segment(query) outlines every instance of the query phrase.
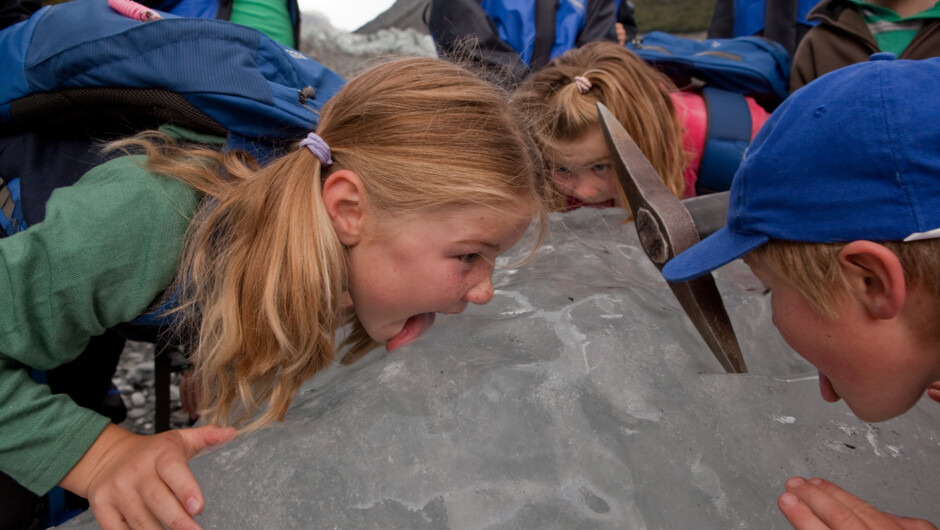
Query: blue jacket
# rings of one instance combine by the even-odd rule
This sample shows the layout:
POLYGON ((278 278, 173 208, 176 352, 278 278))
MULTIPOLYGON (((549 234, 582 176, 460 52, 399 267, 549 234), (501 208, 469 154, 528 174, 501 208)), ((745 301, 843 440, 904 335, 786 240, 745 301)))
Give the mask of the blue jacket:
POLYGON ((759 35, 781 44, 791 56, 807 31, 817 23, 806 20, 808 13, 820 0, 717 0, 708 32, 708 38, 728 38, 759 35))
POLYGON ((568 50, 588 42, 599 40, 616 41, 616 3, 610 0, 449 0, 432 0, 430 8, 429 31, 444 54, 470 55, 485 66, 509 69, 512 78, 510 84, 517 83, 526 77, 530 71, 538 69, 568 50))

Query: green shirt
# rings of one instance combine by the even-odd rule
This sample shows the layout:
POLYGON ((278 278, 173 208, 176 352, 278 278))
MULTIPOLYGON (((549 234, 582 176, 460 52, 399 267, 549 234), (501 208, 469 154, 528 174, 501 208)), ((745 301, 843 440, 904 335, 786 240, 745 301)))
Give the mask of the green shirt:
POLYGON ((76 184, 56 190, 47 203, 45 220, 0 242, 0 469, 37 494, 43 494, 57 484, 89 448, 110 420, 87 409, 81 408, 64 395, 51 395, 47 386, 34 383, 27 367, 49 370, 80 355, 91 336, 142 314, 175 277, 184 236, 199 201, 198 194, 183 183, 146 172, 141 157, 124 156, 91 169, 76 184))
POLYGON ((293 48, 298 47, 294 40, 294 34, 287 3, 283 0, 233 0, 232 11, 229 20, 234 23, 254 28, 264 33, 271 38, 284 45, 293 48))
POLYGON ((848 0, 858 6, 860 12, 866 24, 874 37, 881 51, 892 52, 899 57, 911 42, 923 23, 923 19, 940 18, 940 2, 922 12, 903 18, 891 9, 859 0, 848 0))

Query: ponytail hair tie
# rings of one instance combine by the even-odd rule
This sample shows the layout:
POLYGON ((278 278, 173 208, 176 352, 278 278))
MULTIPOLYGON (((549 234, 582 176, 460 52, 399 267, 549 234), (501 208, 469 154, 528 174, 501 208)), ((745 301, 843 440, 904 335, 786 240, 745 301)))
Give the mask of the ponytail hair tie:
POLYGON ((306 146, 319 160, 322 166, 328 166, 333 164, 333 160, 331 154, 331 150, 327 144, 320 136, 313 132, 310 132, 300 143, 301 147, 306 146))
POLYGON ((580 94, 584 94, 588 92, 592 87, 592 83, 586 77, 582 76, 574 76, 574 81, 580 94))

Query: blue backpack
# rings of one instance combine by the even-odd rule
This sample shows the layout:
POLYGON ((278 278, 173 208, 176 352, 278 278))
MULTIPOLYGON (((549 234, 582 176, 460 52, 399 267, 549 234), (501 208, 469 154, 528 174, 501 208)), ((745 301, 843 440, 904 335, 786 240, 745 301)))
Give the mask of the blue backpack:
MULTIPOLYGON (((140 22, 116 13, 104 0, 75 0, 40 9, 29 19, 0 31, 0 137, 35 130, 67 131, 88 137, 115 137, 172 122, 198 131, 226 137, 226 149, 244 149, 263 162, 316 127, 319 109, 345 83, 341 77, 302 53, 282 46, 256 30, 223 21, 163 15, 163 20, 140 22)), ((8 235, 39 221, 23 209, 21 199, 29 183, 0 176, 7 181, 0 188, 0 224, 8 235)), ((77 177, 52 174, 32 177, 49 190, 72 183, 77 177)), ((44 201, 47 196, 29 199, 44 201)))
POLYGON ((679 88, 701 90, 708 110, 708 122, 705 149, 703 153, 697 186, 699 193, 704 193, 727 190, 749 144, 752 130, 751 115, 744 97, 752 97, 770 112, 788 96, 790 56, 780 44, 760 37, 741 37, 726 39, 708 39, 700 41, 655 31, 637 38, 625 46, 672 79, 679 88))
MULTIPOLYGON (((321 106, 345 84, 341 77, 302 53, 282 46, 259 31, 223 21, 163 15, 163 20, 140 22, 116 13, 105 0, 75 0, 41 9, 29 19, 0 31, 0 89, 0 142, 15 135, 20 145, 34 146, 43 137, 42 151, 56 150, 57 156, 30 156, 31 149, 11 163, 0 159, 0 237, 11 235, 43 219, 46 201, 55 188, 70 185, 94 165, 106 161, 94 148, 92 139, 119 137, 172 122, 197 131, 226 137, 225 148, 246 150, 263 163, 316 127, 321 106), (56 133, 50 146, 45 141, 49 131, 56 133)), ((136 324, 154 326, 165 324, 160 309, 134 320, 136 324)))
POLYGON ((687 85, 709 86, 750 96, 771 109, 787 97, 790 67, 790 56, 780 44, 761 37, 745 37, 697 40, 680 37, 663 32, 653 31, 628 43, 627 47, 646 61, 665 73, 681 88, 687 85))

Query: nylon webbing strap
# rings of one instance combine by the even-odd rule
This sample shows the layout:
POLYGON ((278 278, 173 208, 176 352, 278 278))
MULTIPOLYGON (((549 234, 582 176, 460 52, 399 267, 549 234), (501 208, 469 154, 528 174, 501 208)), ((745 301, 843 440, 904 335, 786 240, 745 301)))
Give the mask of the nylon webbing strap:
POLYGON ((702 157, 696 186, 699 194, 729 190, 733 176, 741 162, 745 151, 750 141, 752 127, 750 111, 744 95, 711 87, 705 87, 702 92, 707 108, 707 126, 705 146, 702 157))
POLYGON ((551 59, 551 53, 555 39, 555 33, 557 0, 536 0, 535 7, 536 37, 533 46, 533 50, 529 65, 531 71, 535 71, 546 65, 551 59))
POLYGON ((0 178, 0 237, 4 237, 12 235, 24 229, 26 225, 26 221, 23 215, 22 207, 20 203, 20 178, 14 178, 8 182, 0 178))
POLYGON ((15 204, 12 193, 1 176, 0 178, 0 210, 2 210, 4 216, 11 221, 14 213, 15 204))

